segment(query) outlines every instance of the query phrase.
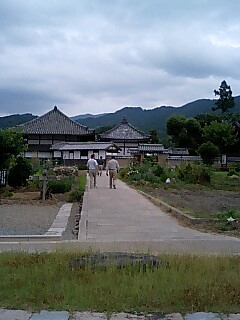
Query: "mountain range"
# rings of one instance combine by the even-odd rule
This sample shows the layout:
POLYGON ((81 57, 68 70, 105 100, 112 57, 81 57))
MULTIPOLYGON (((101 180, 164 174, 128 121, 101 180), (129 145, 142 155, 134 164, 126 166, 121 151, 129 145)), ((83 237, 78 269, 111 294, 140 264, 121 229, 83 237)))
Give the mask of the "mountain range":
MULTIPOLYGON (((143 109, 140 107, 125 107, 113 113, 107 113, 96 115, 89 114, 79 115, 70 118, 81 124, 93 129, 96 129, 100 127, 105 127, 117 125, 126 117, 129 123, 140 130, 149 133, 151 129, 156 129, 159 133, 161 137, 165 136, 167 119, 173 115, 184 115, 187 117, 194 117, 198 114, 204 114, 212 111, 212 108, 217 100, 205 99, 199 99, 179 107, 165 106, 157 107, 153 109, 143 109)), ((7 128, 22 124, 37 117, 37 116, 28 113, 26 114, 18 114, 2 117, 0 117, 0 128, 4 129, 7 128)), ((230 111, 233 113, 240 113, 240 96, 234 97, 235 107, 230 111)))

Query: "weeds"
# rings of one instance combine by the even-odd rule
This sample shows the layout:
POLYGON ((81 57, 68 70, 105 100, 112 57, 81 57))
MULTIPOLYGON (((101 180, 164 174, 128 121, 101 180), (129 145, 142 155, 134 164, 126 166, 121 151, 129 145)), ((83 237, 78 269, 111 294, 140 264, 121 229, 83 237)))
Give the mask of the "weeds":
POLYGON ((69 269, 69 261, 76 257, 76 253, 61 253, 28 254, 24 253, 1 253, 0 258, 0 270, 1 274, 0 289, 0 307, 38 310, 42 309, 57 310, 93 310, 105 312, 122 311, 139 311, 146 312, 150 311, 173 312, 206 311, 229 313, 239 312, 240 290, 240 282, 239 273, 240 257, 224 257, 170 256, 166 255, 159 257, 167 263, 157 269, 147 268, 143 271, 133 266, 121 269, 111 266, 103 270, 79 269, 69 269))

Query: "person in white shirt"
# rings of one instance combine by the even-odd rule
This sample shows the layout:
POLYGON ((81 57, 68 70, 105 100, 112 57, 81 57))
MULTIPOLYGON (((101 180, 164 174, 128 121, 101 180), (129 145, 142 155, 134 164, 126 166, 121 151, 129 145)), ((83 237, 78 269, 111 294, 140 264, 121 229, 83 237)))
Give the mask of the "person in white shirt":
POLYGON ((98 164, 96 160, 95 161, 95 156, 96 155, 92 154, 90 159, 89 159, 87 163, 87 167, 89 175, 90 181, 90 188, 96 187, 96 177, 98 169, 98 164))
POLYGON ((116 190, 116 185, 117 173, 119 169, 119 164, 117 160, 116 160, 114 156, 113 155, 111 159, 107 164, 106 169, 106 173, 107 177, 109 174, 109 185, 111 189, 113 185, 114 190, 115 188, 116 190))

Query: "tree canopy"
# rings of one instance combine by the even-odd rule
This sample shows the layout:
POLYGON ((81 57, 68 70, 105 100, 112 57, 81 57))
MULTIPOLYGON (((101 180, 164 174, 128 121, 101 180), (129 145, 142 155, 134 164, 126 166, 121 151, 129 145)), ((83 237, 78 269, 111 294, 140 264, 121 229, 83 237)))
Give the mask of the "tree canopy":
POLYGON ((180 115, 175 115, 171 117, 170 117, 167 122, 167 132, 175 146, 177 147, 188 148, 190 152, 194 154, 198 146, 202 139, 202 130, 200 124, 196 119, 192 118, 188 118, 184 116, 180 115))
POLYGON ((8 129, 4 130, 0 129, 0 156, 1 154, 0 161, 0 169, 8 169, 11 163, 11 160, 22 152, 26 150, 26 145, 21 132, 19 131, 15 131, 11 129, 8 129))
POLYGON ((213 111, 220 110, 221 110, 223 114, 225 112, 227 111, 235 106, 234 99, 232 96, 232 92, 231 88, 224 79, 221 83, 219 90, 214 90, 215 96, 219 96, 219 98, 215 104, 214 108, 213 106, 212 109, 213 111))

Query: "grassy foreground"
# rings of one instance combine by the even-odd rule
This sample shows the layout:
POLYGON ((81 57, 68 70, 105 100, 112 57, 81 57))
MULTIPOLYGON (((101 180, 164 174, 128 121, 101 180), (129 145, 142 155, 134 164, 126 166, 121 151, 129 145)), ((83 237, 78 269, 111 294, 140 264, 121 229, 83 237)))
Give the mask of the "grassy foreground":
POLYGON ((69 261, 74 258, 81 257, 81 253, 60 253, 29 254, 25 253, 0 253, 0 308, 6 308, 35 310, 46 309, 76 311, 87 310, 108 312, 117 311, 138 311, 147 312, 151 311, 174 312, 210 311, 228 313, 240 312, 240 257, 194 256, 176 256, 160 255, 160 259, 165 263, 157 269, 140 270, 130 266, 120 270, 115 267, 110 267, 106 270, 92 270, 88 268, 84 270, 69 268, 69 261))

